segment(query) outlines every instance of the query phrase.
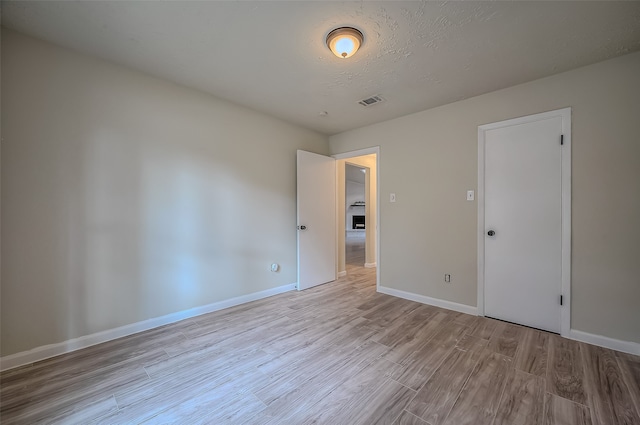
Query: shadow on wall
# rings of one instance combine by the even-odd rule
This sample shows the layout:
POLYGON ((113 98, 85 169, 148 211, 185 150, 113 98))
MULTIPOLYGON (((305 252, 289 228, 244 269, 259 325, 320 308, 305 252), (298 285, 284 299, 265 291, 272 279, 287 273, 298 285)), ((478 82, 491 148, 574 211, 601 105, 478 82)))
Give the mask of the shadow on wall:
MULTIPOLYGON (((76 188, 65 205, 67 266, 64 279, 70 287, 66 298, 66 335, 73 337, 194 307, 256 291, 251 285, 265 265, 274 261, 274 251, 283 255, 295 242, 295 229, 284 237, 266 223, 262 213, 266 207, 283 215, 295 213, 290 209, 295 203, 289 187, 268 183, 260 173, 235 168, 210 149, 189 149, 132 142, 127 136, 113 131, 100 131, 79 152, 82 178, 70 183, 76 188)), ((295 270, 290 266, 286 283, 295 281, 295 270)))

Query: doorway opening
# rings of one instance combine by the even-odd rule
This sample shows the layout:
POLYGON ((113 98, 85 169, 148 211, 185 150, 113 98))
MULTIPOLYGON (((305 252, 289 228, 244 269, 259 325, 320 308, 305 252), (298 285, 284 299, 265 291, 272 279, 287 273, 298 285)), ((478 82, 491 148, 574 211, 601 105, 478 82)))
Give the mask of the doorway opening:
POLYGON ((364 267, 366 260, 366 210, 367 204, 366 200, 371 198, 367 194, 367 172, 371 173, 369 167, 363 167, 347 162, 344 164, 345 170, 345 259, 345 266, 356 266, 364 267))
POLYGON ((336 160, 337 184, 337 199, 336 208, 338 252, 337 256, 338 276, 340 277, 365 268, 376 273, 376 285, 379 286, 378 259, 379 247, 378 222, 379 212, 378 193, 379 181, 377 176, 379 148, 372 148, 333 156, 336 160))

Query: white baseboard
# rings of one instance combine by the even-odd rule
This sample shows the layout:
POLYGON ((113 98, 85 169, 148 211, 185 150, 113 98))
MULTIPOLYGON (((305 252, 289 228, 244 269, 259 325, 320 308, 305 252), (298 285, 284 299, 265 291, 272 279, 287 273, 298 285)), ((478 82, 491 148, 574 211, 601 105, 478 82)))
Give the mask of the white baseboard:
POLYGON ((640 343, 615 339, 608 337, 589 333, 573 329, 572 328, 566 337, 575 340, 611 349, 618 351, 636 355, 640 355, 640 343))
POLYGON ((3 371, 49 358, 119 338, 190 318, 272 296, 297 289, 295 283, 237 297, 151 319, 88 335, 58 343, 42 346, 26 351, 10 355, 0 358, 0 371, 3 371))
POLYGON ((347 271, 346 270, 344 271, 339 271, 337 274, 338 278, 343 277, 347 275, 347 271))
POLYGON ((426 296, 386 287, 380 286, 378 288, 378 292, 421 303, 435 306, 472 315, 477 315, 477 307, 466 305, 444 300, 433 298, 426 296))
POLYGON ((364 266, 366 268, 375 268, 377 267, 377 263, 375 262, 371 263, 365 263, 364 266))

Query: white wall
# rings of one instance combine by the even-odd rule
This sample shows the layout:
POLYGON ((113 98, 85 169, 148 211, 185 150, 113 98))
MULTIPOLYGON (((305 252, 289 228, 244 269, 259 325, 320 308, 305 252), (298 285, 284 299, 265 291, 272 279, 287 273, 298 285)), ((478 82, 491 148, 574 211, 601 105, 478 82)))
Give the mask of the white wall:
POLYGON ((476 243, 477 203, 465 201, 466 189, 477 189, 477 129, 478 125, 570 106, 573 110, 572 201, 572 328, 589 333, 626 341, 640 342, 640 134, 640 53, 635 53, 575 70, 330 137, 331 152, 335 154, 380 145, 381 200, 380 225, 380 258, 381 286, 472 306, 477 302, 477 254, 476 243), (444 273, 451 273, 452 284, 444 284, 444 273), (397 203, 388 202, 390 192, 397 193, 397 203))
POLYGON ((2 37, 2 313, 2 356, 231 298, 296 282, 296 170, 296 148, 327 154, 328 138, 174 84, 3 30, 2 37), (268 268, 273 261, 281 264, 281 271, 273 274, 268 268))

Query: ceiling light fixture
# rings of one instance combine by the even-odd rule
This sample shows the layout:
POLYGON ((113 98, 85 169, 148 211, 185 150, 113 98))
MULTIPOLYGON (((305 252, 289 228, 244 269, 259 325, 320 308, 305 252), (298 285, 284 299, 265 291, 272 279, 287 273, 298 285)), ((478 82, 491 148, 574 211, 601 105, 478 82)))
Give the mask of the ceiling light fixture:
POLYGON ((362 44, 363 42, 363 34, 358 30, 351 27, 343 27, 332 30, 327 36, 326 43, 328 47, 337 57, 345 59, 354 55, 362 44))

